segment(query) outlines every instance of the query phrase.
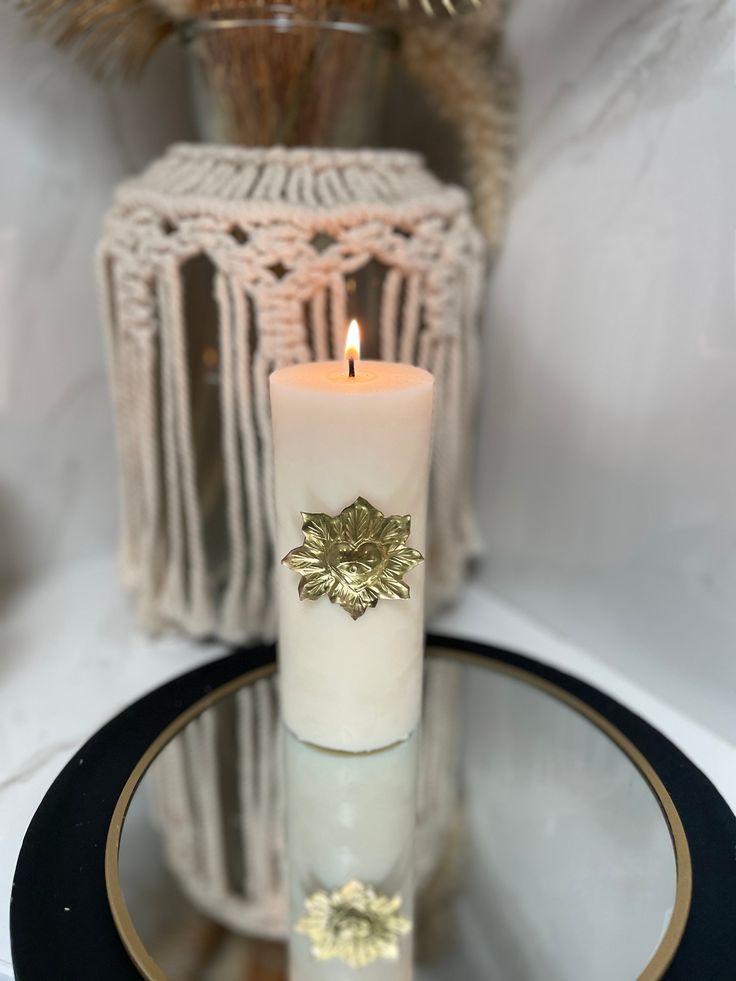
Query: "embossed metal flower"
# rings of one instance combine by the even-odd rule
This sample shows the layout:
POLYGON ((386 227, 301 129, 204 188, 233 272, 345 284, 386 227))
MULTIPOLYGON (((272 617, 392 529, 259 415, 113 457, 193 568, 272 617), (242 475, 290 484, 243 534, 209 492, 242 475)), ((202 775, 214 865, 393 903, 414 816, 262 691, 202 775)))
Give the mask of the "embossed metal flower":
POLYGON ((356 501, 334 517, 319 513, 302 512, 304 543, 291 551, 282 559, 282 563, 300 574, 299 595, 301 599, 315 600, 324 595, 344 608, 353 619, 357 619, 370 607, 375 607, 379 599, 409 599, 410 588, 403 580, 404 575, 423 561, 422 553, 405 545, 411 530, 411 516, 385 515, 360 496, 356 501))
POLYGON ((364 967, 378 959, 396 960, 399 955, 399 938, 411 931, 411 921, 400 915, 401 896, 389 897, 377 894, 373 888, 353 879, 340 889, 330 893, 320 889, 305 900, 306 913, 296 924, 296 931, 310 937, 312 954, 317 960, 339 959, 352 968, 364 967))

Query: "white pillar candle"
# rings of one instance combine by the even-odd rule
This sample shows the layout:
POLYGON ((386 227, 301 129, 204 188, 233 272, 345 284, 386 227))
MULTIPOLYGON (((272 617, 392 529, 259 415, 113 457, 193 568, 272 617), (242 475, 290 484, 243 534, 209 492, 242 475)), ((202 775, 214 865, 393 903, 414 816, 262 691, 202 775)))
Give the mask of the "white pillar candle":
MULTIPOLYGON (((414 564, 412 551, 402 551, 410 571, 389 559, 382 544, 364 540, 338 553, 330 551, 320 569, 332 586, 316 599, 299 598, 300 575, 304 575, 304 593, 323 590, 326 579, 315 585, 308 568, 278 567, 280 683, 285 724, 303 740, 340 750, 363 751, 392 744, 414 731, 420 717, 424 618, 424 561, 414 564), (409 598, 381 598, 357 618, 328 596, 341 585, 341 568, 383 574, 383 590, 401 595, 404 581, 410 592, 409 598)), ((302 512, 336 516, 362 497, 386 516, 410 516, 410 534, 404 548, 425 553, 433 382, 431 374, 412 365, 370 361, 357 363, 353 378, 343 362, 319 362, 292 366, 274 372, 270 384, 273 427, 278 560, 305 541, 302 512)))
MULTIPOLYGON (((290 903, 290 978, 294 981, 344 981, 353 977, 367 981, 407 981, 412 977, 414 864, 414 836, 416 820, 416 788, 418 737, 416 732, 410 739, 386 749, 366 754, 343 754, 306 745, 287 733, 285 741, 285 766, 287 817, 287 847, 290 903), (391 923, 379 918, 379 926, 388 927, 390 942, 395 943, 394 958, 378 957, 361 968, 352 967, 335 955, 321 961, 314 952, 324 955, 339 948, 340 934, 331 929, 330 900, 334 903, 351 894, 345 887, 356 882, 383 898, 401 898, 394 915, 399 917, 399 929, 392 932, 391 923), (316 912, 307 900, 320 894, 316 912)), ((371 936, 369 931, 359 955, 370 952, 371 936)))

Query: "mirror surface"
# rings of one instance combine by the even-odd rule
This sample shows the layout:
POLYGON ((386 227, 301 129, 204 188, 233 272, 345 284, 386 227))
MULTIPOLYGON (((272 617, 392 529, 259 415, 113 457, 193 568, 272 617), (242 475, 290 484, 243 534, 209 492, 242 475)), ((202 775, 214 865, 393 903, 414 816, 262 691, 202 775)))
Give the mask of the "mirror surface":
MULTIPOLYGON (((571 978, 630 981, 645 968, 665 932, 675 899, 676 863, 669 829, 653 791, 631 759, 597 726, 536 683, 510 675, 494 662, 468 662, 442 654, 428 659, 420 750, 416 853, 415 950, 418 981, 567 981, 571 978)), ((279 981, 288 977, 284 941, 289 920, 285 871, 284 768, 285 737, 279 722, 277 680, 274 674, 222 697, 178 733, 156 759, 133 796, 120 841, 119 876, 126 905, 143 946, 171 981, 279 981)), ((324 979, 362 975, 332 963, 324 979)), ((366 762, 353 778, 342 766, 339 779, 361 785, 366 762)), ((325 809, 337 799, 325 790, 325 809)), ((358 793, 356 807, 365 808, 365 794, 358 793)))

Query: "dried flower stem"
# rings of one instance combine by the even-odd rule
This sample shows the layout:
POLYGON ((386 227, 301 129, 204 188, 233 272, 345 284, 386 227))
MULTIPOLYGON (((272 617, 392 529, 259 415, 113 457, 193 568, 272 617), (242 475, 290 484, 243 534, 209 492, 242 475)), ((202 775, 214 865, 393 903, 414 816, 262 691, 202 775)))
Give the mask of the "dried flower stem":
POLYGON ((483 43, 498 37, 499 23, 493 18, 497 10, 485 8, 481 14, 466 17, 462 26, 446 25, 441 29, 433 25, 418 25, 405 33, 403 44, 403 57, 409 71, 422 85, 432 101, 439 116, 456 127, 460 134, 467 182, 473 194, 478 221, 491 247, 497 247, 502 233, 510 171, 512 102, 513 86, 511 71, 499 67, 483 43))

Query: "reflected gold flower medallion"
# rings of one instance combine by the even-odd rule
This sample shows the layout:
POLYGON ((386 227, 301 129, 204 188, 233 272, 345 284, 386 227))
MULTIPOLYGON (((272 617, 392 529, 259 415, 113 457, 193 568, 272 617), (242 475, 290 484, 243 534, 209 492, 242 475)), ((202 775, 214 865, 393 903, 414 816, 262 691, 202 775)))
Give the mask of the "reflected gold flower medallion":
POLYGON ((411 921, 399 913, 402 898, 398 895, 391 897, 378 894, 373 888, 353 879, 340 889, 330 892, 320 889, 305 900, 305 914, 295 925, 296 932, 306 935, 310 939, 312 956, 318 960, 338 959, 351 968, 362 968, 379 959, 398 960, 400 937, 411 932, 411 921))
POLYGON ((409 599, 410 588, 403 580, 404 575, 423 561, 422 553, 405 545, 411 531, 411 517, 407 515, 386 516, 361 496, 334 518, 322 513, 302 512, 304 543, 291 551, 282 559, 282 563, 300 574, 299 597, 304 600, 315 600, 324 595, 344 608, 353 619, 358 619, 370 607, 375 607, 379 599, 409 599))

